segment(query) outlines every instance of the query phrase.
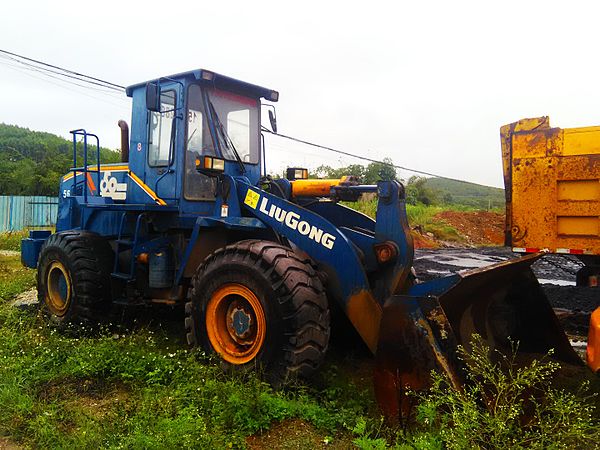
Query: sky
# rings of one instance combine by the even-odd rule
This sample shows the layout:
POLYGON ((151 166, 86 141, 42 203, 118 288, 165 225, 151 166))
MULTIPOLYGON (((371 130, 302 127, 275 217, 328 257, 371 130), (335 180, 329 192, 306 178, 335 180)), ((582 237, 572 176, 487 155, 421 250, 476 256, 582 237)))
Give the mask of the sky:
MULTIPOLYGON (((499 133, 500 126, 523 118, 550 115, 552 126, 567 127, 600 125, 599 7, 598 2, 506 1, 301 1, 138 2, 105 0, 101 2, 29 1, 3 3, 0 48, 123 85, 127 85, 192 69, 204 68, 280 91, 280 101, 276 104, 279 132, 375 159, 391 158, 397 165, 503 188, 499 133)), ((118 119, 130 120, 130 101, 126 96, 80 88, 19 67, 13 62, 0 58, 0 121, 67 137, 70 129, 84 128, 99 135, 103 146, 119 148, 118 119)), ((267 167, 279 171, 286 166, 346 165, 361 162, 270 136, 267 140, 267 167)), ((400 171, 402 178, 412 173, 400 171)))

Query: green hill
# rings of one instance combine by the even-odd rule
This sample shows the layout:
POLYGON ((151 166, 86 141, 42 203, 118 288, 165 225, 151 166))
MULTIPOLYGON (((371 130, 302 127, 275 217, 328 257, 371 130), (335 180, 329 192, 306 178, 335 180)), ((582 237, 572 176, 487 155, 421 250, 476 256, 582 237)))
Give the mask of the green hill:
MULTIPOLYGON (((60 177, 64 175, 72 166, 72 142, 50 133, 32 131, 28 129, 12 125, 0 124, 0 195, 42 195, 53 196, 57 195, 60 177)), ((118 152, 101 147, 100 158, 102 163, 117 162, 121 159, 118 152)), ((78 164, 83 161, 82 157, 83 153, 82 145, 78 145, 78 164)), ((90 163, 95 160, 95 152, 89 152, 90 163)))
POLYGON ((437 193, 437 196, 440 202, 448 204, 455 204, 485 209, 490 208, 505 208, 505 203, 504 190, 499 188, 487 187, 471 183, 461 182, 438 178, 428 178, 425 183, 426 187, 437 193))

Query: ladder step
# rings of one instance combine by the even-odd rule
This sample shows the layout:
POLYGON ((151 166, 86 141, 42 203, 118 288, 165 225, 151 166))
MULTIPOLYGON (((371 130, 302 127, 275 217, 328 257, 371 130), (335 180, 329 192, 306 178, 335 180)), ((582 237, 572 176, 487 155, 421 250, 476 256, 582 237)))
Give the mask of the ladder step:
POLYGON ((134 241, 126 239, 120 239, 116 241, 117 244, 122 246, 133 247, 134 245, 134 241))

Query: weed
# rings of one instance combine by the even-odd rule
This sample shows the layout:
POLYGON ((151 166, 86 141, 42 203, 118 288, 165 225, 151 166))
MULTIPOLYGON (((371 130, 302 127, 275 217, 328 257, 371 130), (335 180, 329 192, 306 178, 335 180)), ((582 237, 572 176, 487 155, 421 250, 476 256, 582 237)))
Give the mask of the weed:
MULTIPOLYGON (((412 205, 407 203, 406 208, 407 216, 409 225, 414 228, 419 227, 422 231, 431 233, 438 239, 449 241, 462 241, 462 237, 459 234, 456 229, 442 222, 433 219, 439 213, 447 210, 464 211, 474 211, 474 208, 457 205, 452 205, 451 207, 431 206, 420 204, 412 205)), ((368 201, 348 202, 345 205, 371 217, 375 218, 377 207, 377 200, 373 199, 368 201)))
POLYGON ((0 250, 20 251, 21 243, 21 239, 27 237, 28 233, 27 231, 11 231, 9 232, 0 233, 0 250))
POLYGON ((383 423, 382 421, 379 422, 379 426, 377 430, 375 430, 373 424, 370 424, 362 417, 358 419, 356 424, 352 429, 353 434, 357 436, 353 441, 354 444, 361 449, 366 450, 380 450, 388 448, 385 438, 379 437, 379 432, 383 423))
POLYGON ((411 436, 411 444, 418 449, 425 441, 433 446, 439 444, 448 449, 481 448, 497 449, 512 448, 596 448, 600 430, 592 415, 593 407, 585 396, 557 390, 551 387, 552 377, 559 368, 559 364, 549 360, 534 360, 527 366, 516 368, 516 348, 509 357, 490 350, 479 336, 474 336, 471 350, 459 349, 460 359, 466 364, 468 384, 462 389, 451 388, 448 377, 432 372, 433 383, 429 392, 420 396, 420 402, 417 408, 417 419, 421 425, 420 432, 411 436))

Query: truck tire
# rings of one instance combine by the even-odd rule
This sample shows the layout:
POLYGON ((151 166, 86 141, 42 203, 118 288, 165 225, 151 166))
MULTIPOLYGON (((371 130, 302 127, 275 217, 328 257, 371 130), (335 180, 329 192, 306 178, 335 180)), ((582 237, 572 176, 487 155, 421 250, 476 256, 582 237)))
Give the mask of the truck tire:
POLYGON ((111 304, 111 273, 113 258, 113 253, 107 241, 99 235, 84 231, 57 232, 50 236, 41 249, 38 266, 37 279, 38 299, 42 309, 52 323, 60 326, 84 320, 98 321, 111 304))
POLYGON ((308 376, 319 366, 323 359, 328 346, 330 333, 330 315, 323 285, 317 273, 310 264, 287 247, 269 241, 249 240, 239 242, 219 250, 210 255, 198 269, 193 279, 190 299, 185 308, 186 314, 185 323, 188 343, 193 346, 202 346, 207 352, 219 355, 224 370, 232 372, 256 369, 274 386, 280 386, 295 378, 308 376))

